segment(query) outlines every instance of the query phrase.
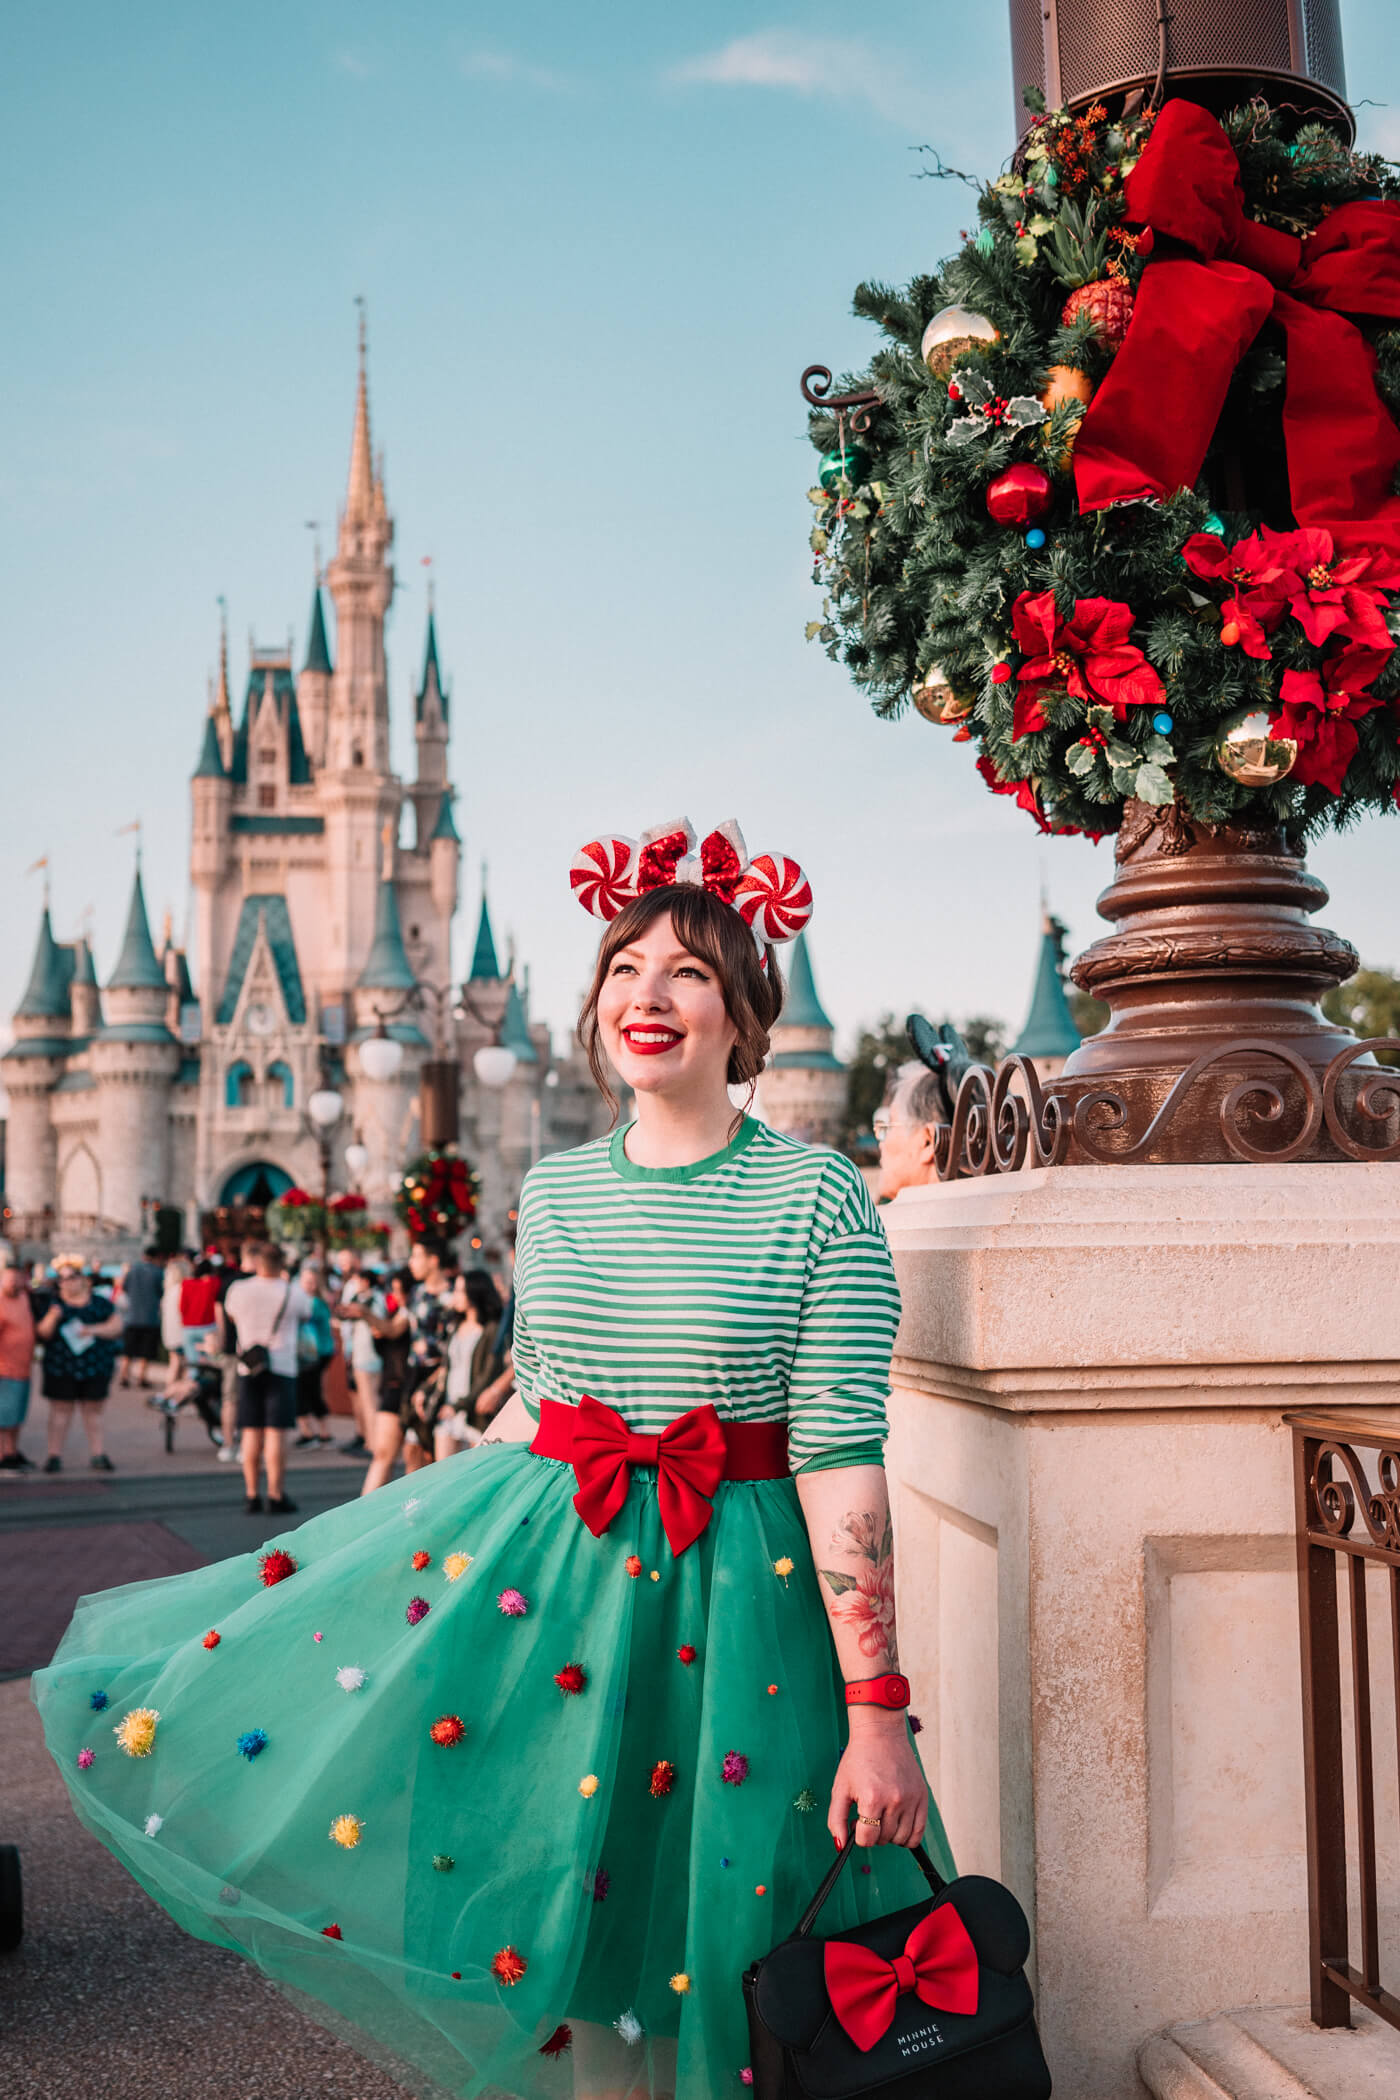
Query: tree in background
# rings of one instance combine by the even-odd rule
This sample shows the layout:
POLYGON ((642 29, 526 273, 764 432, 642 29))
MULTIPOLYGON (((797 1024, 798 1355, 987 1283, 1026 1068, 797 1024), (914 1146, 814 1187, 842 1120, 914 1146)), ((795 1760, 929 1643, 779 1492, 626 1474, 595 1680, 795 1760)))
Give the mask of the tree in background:
MULTIPOLYGON (((1388 1036, 1400 1038, 1400 976, 1382 969, 1362 968, 1344 984, 1325 994, 1321 1002, 1323 1012, 1329 1020, 1349 1028, 1362 1037, 1388 1036)), ((1382 1051, 1378 1061, 1392 1066, 1400 1063, 1400 1056, 1382 1051)))
POLYGON ((1066 984, 1067 999, 1072 1017, 1081 1037, 1086 1038, 1098 1033, 1107 1025, 1111 1010, 1106 1002, 1097 999, 1070 984, 1066 984))
MULTIPOLYGON (((849 1061, 847 1103, 839 1143, 849 1153, 869 1144, 873 1116, 883 1100, 891 1073, 915 1057, 902 1022, 889 1012, 883 1014, 873 1028, 862 1030, 849 1061)), ((975 1015, 957 1024, 974 1060, 994 1066, 1005 1053, 1006 1025, 994 1017, 975 1015)))

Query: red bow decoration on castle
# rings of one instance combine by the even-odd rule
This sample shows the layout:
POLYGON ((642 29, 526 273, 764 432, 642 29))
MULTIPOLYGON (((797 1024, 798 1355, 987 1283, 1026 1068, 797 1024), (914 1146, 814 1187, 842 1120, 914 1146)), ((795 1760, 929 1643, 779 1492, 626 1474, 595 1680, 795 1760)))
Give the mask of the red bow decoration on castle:
POLYGON ((858 2049, 867 2052, 881 2040, 893 2021, 898 1997, 912 1991, 932 2009, 968 2015, 977 2013, 979 1982, 977 1952, 961 1918, 952 1904, 945 1903, 930 1911, 910 1933, 903 1952, 890 1961, 859 1944, 829 1939, 824 1946, 824 1972, 827 1991, 838 2022, 858 2049))
POLYGON ((1083 419, 1073 454, 1079 505, 1084 514, 1130 500, 1163 499, 1196 482, 1235 368, 1270 315, 1285 331, 1287 371, 1284 424, 1292 508, 1300 524, 1330 530, 1339 550, 1374 544, 1400 552, 1400 500, 1390 490, 1400 455, 1400 431, 1375 392, 1373 351, 1348 314, 1400 319, 1400 206, 1379 200, 1339 205, 1304 241, 1246 218, 1236 156, 1217 119, 1188 101, 1167 102, 1125 187, 1128 219, 1151 228, 1153 248, 1139 285, 1127 337, 1083 419))
POLYGON ((658 1508, 672 1553, 678 1555, 696 1539, 710 1522, 712 1497, 725 1472, 726 1444, 718 1412, 708 1402, 678 1417, 656 1436, 632 1432, 619 1413, 585 1394, 579 1400, 573 1431, 572 1458, 579 1489, 572 1501, 581 1519, 596 1537, 606 1531, 625 1503, 633 1465, 656 1466, 658 1474, 658 1508))

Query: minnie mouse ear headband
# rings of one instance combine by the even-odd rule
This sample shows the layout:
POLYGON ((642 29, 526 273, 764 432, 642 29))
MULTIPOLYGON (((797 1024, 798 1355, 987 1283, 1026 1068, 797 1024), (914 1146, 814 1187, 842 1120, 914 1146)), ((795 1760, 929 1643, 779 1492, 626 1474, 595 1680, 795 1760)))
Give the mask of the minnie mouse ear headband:
POLYGON ((911 1014, 906 1020, 906 1034, 920 1062, 937 1074, 945 1107, 951 1121, 961 1080, 973 1061, 969 1047, 957 1029, 947 1021, 935 1028, 922 1014, 911 1014))
POLYGON ((760 945, 793 939, 809 922, 813 903, 810 883, 798 863, 783 855, 750 856, 736 821, 728 819, 699 842, 689 820, 684 818, 644 830, 639 842, 620 835, 604 835, 580 847, 570 869, 570 884, 583 907, 599 918, 611 921, 632 899, 651 890, 681 884, 696 884, 734 908, 750 927, 760 945))

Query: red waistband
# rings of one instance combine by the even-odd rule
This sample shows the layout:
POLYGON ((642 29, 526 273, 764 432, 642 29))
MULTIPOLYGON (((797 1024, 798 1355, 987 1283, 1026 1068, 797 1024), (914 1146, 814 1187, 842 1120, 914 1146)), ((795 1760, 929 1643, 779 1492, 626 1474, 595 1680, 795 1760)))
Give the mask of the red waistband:
MULTIPOLYGON (((789 1472, 787 1423, 748 1423, 719 1419, 719 1426, 725 1442, 724 1479, 740 1481, 785 1478, 789 1472)), ((533 1454, 573 1463, 576 1408, 542 1398, 538 1430, 529 1447, 533 1454)), ((658 1437, 632 1433, 627 1459, 630 1464, 657 1464, 658 1437)))

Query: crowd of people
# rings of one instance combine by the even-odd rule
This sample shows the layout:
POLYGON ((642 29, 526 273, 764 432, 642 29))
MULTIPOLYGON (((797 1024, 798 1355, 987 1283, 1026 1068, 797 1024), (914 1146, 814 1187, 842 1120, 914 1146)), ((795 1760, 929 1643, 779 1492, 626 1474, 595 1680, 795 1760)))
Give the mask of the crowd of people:
POLYGON ((513 1295, 507 1274, 458 1266, 446 1242, 421 1240, 402 1267, 372 1267, 351 1249, 289 1265, 280 1245, 252 1239, 240 1247, 166 1256, 153 1246, 112 1276, 74 1254, 26 1270, 12 1255, 0 1254, 0 1471, 60 1473, 75 1407, 82 1419, 91 1469, 114 1471, 104 1440, 104 1406, 114 1385, 146 1392, 149 1405, 171 1416, 191 1405, 203 1419, 220 1463, 241 1466, 248 1512, 292 1513, 285 1478, 286 1448, 333 1447, 325 1378, 340 1349, 355 1429, 337 1450, 366 1464, 363 1493, 387 1483, 400 1461, 408 1472, 473 1446, 514 1389, 512 1358, 513 1295), (48 1405, 46 1456, 38 1463, 21 1449, 21 1434, 36 1392, 48 1405))

